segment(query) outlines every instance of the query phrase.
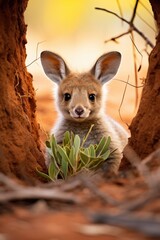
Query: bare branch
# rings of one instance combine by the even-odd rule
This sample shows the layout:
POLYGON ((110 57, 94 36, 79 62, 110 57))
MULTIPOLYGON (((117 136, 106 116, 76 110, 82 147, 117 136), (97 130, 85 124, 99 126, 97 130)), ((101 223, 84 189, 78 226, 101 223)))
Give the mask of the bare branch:
POLYGON ((124 22, 130 25, 130 22, 124 18, 120 16, 114 12, 106 9, 104 8, 95 7, 96 10, 99 10, 104 11, 111 14, 115 16, 124 22))
MULTIPOLYGON (((134 21, 135 14, 133 14, 131 20, 129 21, 115 13, 115 12, 110 11, 104 8, 101 8, 97 7, 94 9, 104 11, 111 14, 115 16, 119 19, 128 24, 129 26, 128 34, 132 31, 134 31, 140 35, 148 45, 152 48, 154 47, 153 43, 147 38, 147 36, 136 27, 135 26, 132 21, 132 18, 134 21)), ((123 36, 127 34, 126 32, 122 34, 121 35, 123 36)), ((118 36, 116 37, 112 38, 115 39, 119 38, 119 36, 118 36)), ((107 42, 109 41, 108 39, 107 42)), ((111 38, 110 40, 112 40, 111 38)))
POLYGON ((121 109, 124 99, 125 94, 126 92, 129 79, 129 75, 125 86, 125 87, 122 98, 118 111, 119 112, 119 116, 123 123, 124 122, 127 126, 128 127, 130 126, 126 123, 124 121, 121 115, 121 109))
POLYGON ((138 5, 139 0, 136 0, 136 1, 133 12, 130 22, 130 25, 132 25, 135 18, 138 5))
POLYGON ((136 86, 130 83, 123 80, 114 78, 113 81, 117 81, 122 82, 128 85, 129 86, 136 88, 143 88, 144 86, 144 82, 142 85, 138 86, 136 86))
POLYGON ((0 174, 0 182, 3 183, 3 184, 5 188, 0 193, 0 203, 3 203, 14 200, 34 199, 49 199, 63 201, 73 203, 80 203, 80 200, 72 194, 63 192, 58 189, 46 189, 38 187, 32 187, 22 186, 13 180, 1 173, 0 174), (6 188, 7 186, 7 190, 6 188))
MULTIPOLYGON (((135 43, 134 39, 134 35, 132 31, 131 32, 132 46, 133 55, 134 63, 134 70, 135 84, 137 87, 138 83, 138 78, 137 71, 138 73, 137 69, 137 65, 136 56, 135 46, 134 41, 135 43)), ((138 105, 138 98, 139 98, 138 94, 138 90, 136 87, 135 92, 135 96, 136 94, 135 101, 135 111, 138 105)))
POLYGON ((120 37, 130 34, 128 33, 132 33, 131 32, 130 28, 129 30, 119 35, 117 35, 117 36, 112 38, 108 40, 105 40, 105 43, 107 43, 111 41, 117 42, 117 39, 122 38, 120 37))

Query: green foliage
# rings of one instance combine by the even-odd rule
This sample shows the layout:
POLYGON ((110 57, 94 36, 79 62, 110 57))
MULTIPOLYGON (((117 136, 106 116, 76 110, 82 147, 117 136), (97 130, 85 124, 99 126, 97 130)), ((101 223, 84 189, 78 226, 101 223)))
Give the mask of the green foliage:
POLYGON ((83 147, 93 127, 92 124, 86 136, 81 140, 79 136, 68 131, 64 135, 63 142, 61 145, 57 144, 56 140, 54 135, 51 136, 50 140, 46 142, 46 145, 51 159, 48 170, 48 175, 39 171, 38 172, 41 176, 53 181, 59 178, 65 179, 69 176, 75 175, 77 173, 85 169, 91 170, 95 170, 110 156, 110 152, 109 147, 111 139, 110 137, 103 137, 98 144, 93 145, 93 144, 89 145, 87 148, 83 147))

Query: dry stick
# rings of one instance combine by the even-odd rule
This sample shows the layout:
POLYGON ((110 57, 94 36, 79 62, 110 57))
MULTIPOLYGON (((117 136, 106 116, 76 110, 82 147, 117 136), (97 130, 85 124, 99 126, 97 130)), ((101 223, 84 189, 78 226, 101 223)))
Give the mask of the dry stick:
POLYGON ((130 21, 131 27, 135 18, 138 5, 139 0, 136 0, 136 1, 133 12, 133 13, 130 21))
POLYGON ((152 153, 143 160, 140 159, 140 158, 134 150, 128 145, 124 148, 123 154, 128 160, 131 164, 132 166, 136 167, 140 175, 144 177, 145 182, 147 183, 150 188, 151 189, 156 188, 160 181, 160 169, 157 170, 157 172, 151 173, 149 169, 146 164, 148 161, 152 161, 156 159, 159 159, 160 161, 160 149, 158 149, 152 153))
POLYGON ((65 193, 55 189, 46 189, 35 187, 25 187, 27 188, 22 188, 19 190, 18 190, 7 192, 0 193, 0 203, 4 203, 10 201, 29 199, 41 199, 52 200, 56 200, 65 202, 74 203, 75 204, 80 203, 80 199, 74 196, 73 194, 65 193))
POLYGON ((146 235, 154 237, 159 237, 160 235, 160 218, 159 216, 155 218, 153 217, 145 217, 147 216, 142 217, 131 214, 129 214, 125 212, 126 213, 120 214, 114 214, 116 215, 98 213, 94 214, 91 214, 91 218, 93 222, 98 223, 100 223, 112 225, 122 227, 129 229, 135 230, 143 233, 146 235))
POLYGON ((105 39, 104 43, 109 43, 107 42, 113 41, 117 43, 118 43, 117 39, 121 38, 121 37, 129 34, 130 32, 131 34, 131 30, 129 30, 115 37, 110 38, 112 39, 106 40, 105 39))
POLYGON ((73 181, 73 178, 71 182, 66 182, 64 185, 64 183, 60 186, 60 190, 67 192, 65 191, 70 191, 76 189, 77 189, 77 188, 82 186, 82 182, 79 180, 74 179, 73 181))
MULTIPOLYGON (((131 31, 134 31, 138 33, 145 41, 152 49, 154 47, 153 43, 147 38, 143 32, 141 32, 132 22, 132 26, 131 23, 131 22, 120 16, 114 12, 108 10, 104 8, 101 8, 97 7, 94 9, 104 11, 111 14, 115 16, 121 20, 126 23, 130 26, 127 32, 126 32, 122 34, 121 35, 123 36, 129 34, 130 34, 131 31)), ((118 38, 120 38, 120 36, 115 37, 114 38, 113 37, 114 41, 118 38)), ((113 40, 111 39, 109 40, 107 41, 109 41, 113 40)))
MULTIPOLYGON (((129 25, 129 27, 128 31, 121 34, 106 41, 105 42, 105 43, 111 40, 116 42, 117 39, 120 38, 125 35, 130 34, 131 34, 132 38, 133 55, 134 61, 134 66, 135 84, 137 87, 138 83, 137 68, 136 57, 135 46, 134 42, 134 38, 133 31, 137 32, 146 42, 146 43, 152 47, 153 47, 153 45, 142 32, 138 31, 140 30, 136 28, 133 23, 135 18, 138 5, 139 0, 136 0, 136 2, 133 11, 130 21, 128 21, 122 17, 115 13, 106 9, 102 8, 96 8, 94 9, 101 10, 102 10, 114 15, 115 16, 123 21, 129 25)), ((136 87, 135 91, 136 95, 135 105, 135 109, 137 108, 138 104, 138 91, 136 87)), ((138 70, 140 70, 141 66, 140 66, 138 70)), ((138 52, 140 53, 139 50, 138 52)), ((120 117, 121 119, 121 114, 120 117)), ((137 50, 137 47, 136 48, 137 50)), ((142 59, 141 60, 142 62, 142 59)))
POLYGON ((126 92, 129 79, 129 75, 125 86, 125 87, 122 98, 118 111, 119 112, 119 116, 123 123, 124 122, 127 126, 128 127, 130 126, 125 122, 124 121, 121 115, 121 111, 120 113, 121 109, 124 99, 124 97, 126 92))
POLYGON ((133 39, 131 38, 130 38, 132 42, 132 43, 139 54, 140 54, 141 58, 140 64, 138 68, 138 72, 141 70, 143 57, 142 53, 140 52, 133 39))
POLYGON ((38 42, 36 48, 36 60, 38 57, 38 51, 39 45, 47 41, 45 39, 44 41, 38 42))
POLYGON ((14 200, 31 199, 51 199, 56 200, 65 201, 73 203, 80 203, 80 202, 79 198, 75 197, 73 194, 69 194, 62 191, 60 191, 57 189, 47 189, 36 187, 25 187, 20 185, 10 178, 1 173, 0 174, 0 182, 4 184, 7 188, 13 190, 11 191, 5 191, 7 190, 6 188, 2 191, 0 193, 0 202, 3 203, 14 200))
POLYGON ((149 192, 144 194, 143 196, 130 202, 131 203, 124 203, 119 206, 123 209, 130 210, 134 210, 139 208, 150 201, 151 201, 160 196, 160 169, 157 170, 157 172, 150 173, 149 169, 146 165, 147 161, 151 161, 156 158, 160 159, 160 149, 159 149, 152 153, 146 158, 142 161, 136 153, 130 146, 126 146, 123 153, 124 153, 124 155, 129 161, 132 165, 136 167, 141 176, 143 176, 144 180, 147 184, 149 187, 149 192))
POLYGON ((132 87, 137 88, 143 88, 144 86, 144 84, 139 86, 136 86, 130 83, 123 80, 114 78, 113 81, 117 81, 122 82, 132 87))
POLYGON ((102 200, 103 202, 108 203, 115 206, 119 203, 118 202, 110 196, 105 193, 104 193, 97 188, 89 179, 88 181, 88 178, 83 175, 84 176, 79 176, 79 178, 84 186, 88 188, 89 190, 95 194, 95 196, 96 196, 102 200))
POLYGON ((149 175, 149 170, 147 166, 145 165, 141 165, 141 161, 142 161, 135 151, 133 149, 131 146, 128 145, 124 148, 123 153, 124 155, 134 168, 135 167, 136 167, 140 175, 145 177, 148 173, 149 175))
POLYGON ((145 193, 143 193, 143 195, 137 198, 136 198, 133 200, 128 201, 128 200, 119 205, 120 209, 122 209, 126 211, 132 211, 140 209, 142 207, 143 207, 150 202, 156 199, 157 198, 159 198, 160 194, 160 193, 154 190, 155 191, 150 190, 149 192, 145 193))
MULTIPOLYGON (((133 60, 134 64, 134 70, 135 84, 137 87, 138 83, 137 67, 136 54, 135 48, 135 44, 132 43, 136 42, 134 40, 134 35, 132 31, 131 30, 132 45, 133 56, 134 62, 133 60)), ((138 101, 139 97, 138 94, 138 90, 136 87, 135 91, 135 96, 136 94, 135 99, 135 111, 138 105, 138 101)))
POLYGON ((7 187, 12 190, 19 190, 23 188, 22 186, 17 183, 13 180, 2 173, 0 173, 0 182, 6 186, 4 187, 7 187))

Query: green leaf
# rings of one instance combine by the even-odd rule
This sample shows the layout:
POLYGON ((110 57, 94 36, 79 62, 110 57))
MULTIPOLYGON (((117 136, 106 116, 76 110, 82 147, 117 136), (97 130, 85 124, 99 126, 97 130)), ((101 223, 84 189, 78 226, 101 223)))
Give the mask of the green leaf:
POLYGON ((64 160, 65 161, 70 164, 71 167, 72 165, 72 164, 69 157, 68 157, 66 152, 65 149, 64 149, 59 145, 57 145, 57 152, 58 150, 57 155, 60 155, 61 159, 60 162, 61 160, 61 164, 64 160))
POLYGON ((50 143, 53 157, 57 160, 57 144, 54 134, 51 135, 50 143))
POLYGON ((101 154, 102 155, 107 151, 108 151, 111 140, 110 136, 107 137, 109 138, 107 138, 102 151, 101 154))
POLYGON ((54 161, 52 160, 49 165, 48 172, 49 177, 53 180, 56 180, 58 177, 58 173, 59 175, 60 170, 56 165, 54 161))
POLYGON ((70 147, 66 146, 65 145, 64 149, 68 157, 69 157, 70 153, 70 147))
POLYGON ((65 153, 65 149, 64 149, 59 145, 57 145, 57 150, 60 155, 62 159, 60 160, 63 160, 67 162, 69 162, 69 159, 66 152, 65 153))
POLYGON ((63 174, 65 180, 67 178, 68 174, 68 162, 64 159, 62 159, 61 166, 61 170, 63 174))
POLYGON ((99 156, 106 151, 107 151, 108 148, 110 143, 110 137, 106 138, 105 136, 103 137, 102 138, 99 143, 96 149, 96 155, 99 156))
POLYGON ((37 171, 38 175, 50 181, 52 180, 49 176, 48 174, 47 176, 47 174, 40 171, 36 168, 36 173, 37 171))
POLYGON ((75 152, 78 153, 80 147, 80 143, 81 141, 79 136, 77 135, 75 135, 74 140, 74 142, 75 152))
POLYGON ((94 124, 92 124, 89 129, 86 135, 86 137, 85 135, 82 141, 81 148, 83 147, 85 143, 88 138, 89 135, 92 130, 92 129, 94 126, 94 124))
MULTIPOLYGON (((90 159, 90 155, 89 157, 86 153, 85 155, 85 152, 80 151, 80 159, 83 164, 83 166, 85 166, 89 163, 90 159)), ((86 150, 86 149, 85 148, 85 150, 86 150)))
POLYGON ((109 158, 107 157, 109 157, 111 152, 109 151, 111 150, 107 150, 104 154, 101 155, 101 159, 102 158, 105 160, 109 158))
POLYGON ((106 140, 105 137, 102 137, 96 149, 96 155, 98 156, 102 150, 106 140))
POLYGON ((76 171, 77 162, 76 159, 76 154, 74 153, 76 153, 74 145, 73 147, 72 145, 69 156, 70 164, 74 172, 76 171))
POLYGON ((102 158, 97 158, 94 160, 92 160, 88 166, 89 169, 92 170, 96 170, 100 164, 103 164, 101 163, 106 161, 102 158))
POLYGON ((71 138, 70 133, 69 131, 66 131, 64 135, 63 142, 63 146, 67 146, 66 145, 70 146, 70 136, 71 138))
POLYGON ((83 152, 88 156, 90 155, 90 153, 88 148, 84 148, 83 152))
POLYGON ((94 145, 91 144, 89 147, 90 156, 92 157, 96 157, 96 153, 94 145))

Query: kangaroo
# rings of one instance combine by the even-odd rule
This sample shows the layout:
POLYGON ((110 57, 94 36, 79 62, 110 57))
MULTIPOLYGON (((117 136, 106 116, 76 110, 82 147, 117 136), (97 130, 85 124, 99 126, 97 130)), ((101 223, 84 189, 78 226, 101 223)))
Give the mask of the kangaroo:
POLYGON ((119 67, 121 59, 121 54, 118 52, 110 52, 103 55, 98 59, 90 71, 83 73, 72 73, 63 59, 58 55, 49 51, 43 51, 41 54, 41 61, 45 74, 54 82, 58 85, 56 101, 57 109, 60 114, 56 124, 51 131, 55 136, 58 143, 62 143, 64 133, 68 130, 79 135, 81 139, 86 135, 92 123, 95 124, 86 142, 86 147, 90 144, 98 144, 100 140, 103 136, 111 136, 111 141, 110 148, 113 152, 102 167, 104 171, 107 171, 116 173, 118 169, 122 156, 123 149, 127 143, 128 134, 120 124, 104 113, 103 88, 104 84, 114 77, 119 67))

